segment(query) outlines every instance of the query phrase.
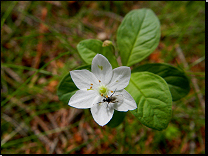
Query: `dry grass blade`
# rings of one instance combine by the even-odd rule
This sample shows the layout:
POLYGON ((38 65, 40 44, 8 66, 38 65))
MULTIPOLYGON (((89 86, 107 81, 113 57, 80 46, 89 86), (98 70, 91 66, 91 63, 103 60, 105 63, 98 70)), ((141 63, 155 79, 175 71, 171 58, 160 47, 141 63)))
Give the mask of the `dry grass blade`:
POLYGON ((106 16, 115 20, 117 20, 121 22, 123 19, 123 17, 115 13, 106 11, 93 10, 93 14, 97 16, 106 16))
POLYGON ((1 146, 2 146, 9 140, 13 137, 20 131, 25 127, 25 123, 22 122, 17 128, 4 138, 1 142, 1 146))
MULTIPOLYGON (((193 84, 195 90, 198 98, 200 102, 202 109, 203 114, 205 114, 205 101, 201 92, 200 93, 200 89, 198 85, 197 80, 193 75, 191 79, 191 80, 193 84)), ((188 69, 189 67, 188 63, 187 63, 182 50, 178 44, 177 44, 175 48, 177 53, 178 53, 178 55, 180 59, 183 63, 185 69, 188 69)))
MULTIPOLYGON (((24 123, 19 124, 16 120, 4 113, 2 114, 2 118, 8 122, 9 122, 13 125, 15 125, 13 126, 17 128, 22 126, 19 126, 23 124, 24 123)), ((24 126, 21 130, 17 131, 23 136, 27 136, 28 128, 25 124, 24 126)))
POLYGON ((10 68, 6 67, 2 67, 0 68, 4 69, 4 71, 10 75, 13 79, 20 83, 22 83, 23 82, 19 75, 10 68))

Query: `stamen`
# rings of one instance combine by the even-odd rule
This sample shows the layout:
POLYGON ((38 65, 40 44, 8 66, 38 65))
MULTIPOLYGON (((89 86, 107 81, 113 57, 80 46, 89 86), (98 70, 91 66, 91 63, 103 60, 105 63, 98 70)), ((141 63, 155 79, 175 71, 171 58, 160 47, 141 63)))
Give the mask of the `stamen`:
POLYGON ((93 85, 92 83, 91 85, 93 85))
POLYGON ((106 95, 106 98, 108 98, 108 95, 106 95))
POLYGON ((99 79, 99 84, 101 82, 99 79))
POLYGON ((113 91, 110 92, 113 93, 113 91))
POLYGON ((92 87, 89 88, 92 89, 92 87))
POLYGON ((103 96, 103 93, 101 93, 101 96, 103 96))

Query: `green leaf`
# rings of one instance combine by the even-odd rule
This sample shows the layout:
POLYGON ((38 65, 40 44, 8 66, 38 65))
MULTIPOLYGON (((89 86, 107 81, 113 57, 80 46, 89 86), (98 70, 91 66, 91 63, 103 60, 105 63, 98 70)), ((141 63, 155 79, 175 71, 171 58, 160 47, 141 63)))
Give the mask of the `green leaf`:
POLYGON ((146 64, 139 66, 131 71, 134 72, 138 72, 147 71, 158 75, 162 77, 167 82, 171 92, 173 101, 179 100, 188 94, 190 90, 189 80, 188 79, 184 72, 177 68, 173 66, 163 63, 154 63, 150 64, 146 64))
POLYGON ((113 117, 107 125, 112 128, 116 127, 122 123, 124 119, 127 112, 123 112, 114 110, 114 112, 113 117))
POLYGON ((160 32, 160 24, 159 20, 153 11, 149 9, 139 9, 130 11, 124 18, 121 24, 118 29, 117 34, 117 43, 121 58, 122 64, 125 65, 130 66, 141 61, 152 53, 158 45, 159 43, 161 33, 160 32))
POLYGON ((119 67, 118 66, 118 64, 116 58, 114 54, 114 46, 111 44, 108 46, 103 47, 102 45, 103 43, 102 41, 94 39, 88 39, 80 42, 77 46, 78 51, 81 57, 87 64, 91 64, 93 59, 97 53, 104 55, 108 60, 111 64, 113 68, 119 67))
MULTIPOLYGON (((59 99, 65 103, 69 103, 68 102, 72 95, 76 94, 75 93, 78 89, 71 78, 70 73, 70 71, 68 74, 64 76, 64 77, 59 84, 57 91, 57 96, 58 94, 59 99)), ((90 65, 86 65, 76 68, 76 70, 86 69, 90 70, 90 65)))
POLYGON ((129 84, 126 88, 126 89, 132 96, 136 102, 137 104, 137 109, 131 111, 133 115, 139 119, 141 123, 145 125, 150 128, 158 130, 162 130, 166 128, 171 118, 172 112, 172 99, 170 91, 168 86, 165 80, 159 76, 149 72, 136 72, 131 74, 131 78, 129 84))

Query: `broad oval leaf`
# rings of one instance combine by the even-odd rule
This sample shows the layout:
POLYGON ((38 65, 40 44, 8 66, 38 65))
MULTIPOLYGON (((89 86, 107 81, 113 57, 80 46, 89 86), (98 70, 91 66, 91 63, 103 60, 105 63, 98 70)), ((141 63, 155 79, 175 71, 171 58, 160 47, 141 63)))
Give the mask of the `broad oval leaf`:
POLYGON ((138 72, 147 71, 158 75, 162 77, 167 83, 170 89, 170 93, 171 91, 173 101, 176 101, 184 97, 189 93, 190 89, 189 81, 187 77, 183 71, 173 66, 163 63, 152 63, 150 64, 145 64, 137 67, 132 70, 132 72, 138 72))
POLYGON ((160 31, 160 24, 159 20, 155 14, 151 9, 147 9, 143 8, 145 9, 139 9, 130 11, 124 18, 121 24, 118 29, 117 34, 117 44, 120 54, 123 66, 124 65, 130 66, 141 61, 152 53, 155 49, 158 46, 161 34, 160 31))
POLYGON ((104 55, 108 60, 111 64, 113 68, 119 67, 117 61, 115 57, 114 50, 114 46, 111 44, 108 46, 103 47, 102 45, 103 43, 102 41, 94 39, 87 39, 82 41, 77 45, 77 47, 78 51, 81 57, 87 64, 91 64, 93 59, 97 53, 104 55))
MULTIPOLYGON (((64 103, 68 103, 68 102, 72 95, 76 94, 75 93, 78 89, 71 78, 70 73, 70 72, 66 75, 65 75, 59 84, 57 91, 57 94, 59 98, 59 100, 63 101, 64 103)), ((78 70, 85 69, 90 70, 90 67, 92 66, 88 65, 83 65, 85 66, 82 66, 75 69, 78 70)))
POLYGON ((126 89, 132 96, 136 102, 137 104, 137 109, 131 111, 133 115, 134 115, 139 119, 141 123, 152 129, 161 130, 165 129, 170 121, 172 113, 172 99, 170 91, 168 86, 165 80, 159 76, 149 72, 136 72, 131 74, 131 78, 129 84, 126 88, 126 89))

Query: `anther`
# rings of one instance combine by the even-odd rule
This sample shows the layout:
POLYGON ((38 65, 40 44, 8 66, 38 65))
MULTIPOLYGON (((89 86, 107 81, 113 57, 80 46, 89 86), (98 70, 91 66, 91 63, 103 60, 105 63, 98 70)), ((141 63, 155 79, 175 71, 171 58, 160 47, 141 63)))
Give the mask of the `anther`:
POLYGON ((103 93, 101 93, 101 96, 103 96, 103 93))
POLYGON ((110 92, 113 93, 113 91, 110 92))
POLYGON ((89 88, 92 89, 92 87, 89 88))
POLYGON ((100 79, 99 82, 101 82, 100 79))
POLYGON ((108 95, 106 95, 106 98, 108 98, 108 95))
POLYGON ((93 85, 92 83, 91 85, 93 85))

